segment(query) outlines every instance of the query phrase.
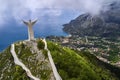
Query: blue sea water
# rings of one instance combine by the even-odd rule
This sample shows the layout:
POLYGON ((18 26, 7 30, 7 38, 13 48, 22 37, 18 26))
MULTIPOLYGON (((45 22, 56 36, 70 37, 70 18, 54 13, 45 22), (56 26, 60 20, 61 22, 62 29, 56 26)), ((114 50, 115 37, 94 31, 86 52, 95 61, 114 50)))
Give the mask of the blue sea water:
MULTIPOLYGON (((77 17, 79 15, 73 12, 68 12, 70 11, 66 12, 65 12, 60 16, 56 18, 46 17, 42 20, 40 19, 38 19, 38 22, 34 25, 33 30, 34 30, 35 38, 45 37, 48 36, 52 35, 61 36, 66 36, 67 34, 62 30, 63 26, 62 25, 69 22, 71 20, 77 17)), ((0 52, 2 51, 13 43, 17 41, 24 40, 25 40, 29 37, 28 36, 27 26, 22 23, 23 22, 18 23, 15 19, 11 19, 10 21, 3 25, 0 25, 1 29, 0 27, 0 52)))
MULTIPOLYGON (((23 24, 24 25, 18 25, 14 23, 14 25, 12 24, 7 25, 7 27, 1 30, 0 33, 0 51, 4 50, 6 47, 11 46, 9 45, 15 42, 20 40, 24 40, 28 39, 28 35, 27 26, 23 24)), ((33 27, 34 31, 35 38, 46 37, 51 35, 62 36, 66 36, 67 34, 66 33, 62 31, 62 26, 58 25, 53 25, 55 26, 49 25, 43 25, 45 26, 37 24, 33 27)))

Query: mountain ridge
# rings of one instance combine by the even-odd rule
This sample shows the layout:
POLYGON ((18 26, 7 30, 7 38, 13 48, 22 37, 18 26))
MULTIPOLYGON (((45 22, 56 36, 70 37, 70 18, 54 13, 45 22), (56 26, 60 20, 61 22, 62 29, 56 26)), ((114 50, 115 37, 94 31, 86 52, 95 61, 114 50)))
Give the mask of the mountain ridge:
POLYGON ((91 15, 87 13, 85 14, 83 14, 79 16, 75 19, 70 21, 68 24, 64 24, 63 26, 64 26, 63 30, 68 33, 72 35, 86 36, 90 36, 105 37, 116 37, 118 38, 120 34, 120 9, 119 5, 120 3, 114 3, 110 5, 110 9, 104 12, 101 12, 101 14, 95 16, 91 16, 91 15))

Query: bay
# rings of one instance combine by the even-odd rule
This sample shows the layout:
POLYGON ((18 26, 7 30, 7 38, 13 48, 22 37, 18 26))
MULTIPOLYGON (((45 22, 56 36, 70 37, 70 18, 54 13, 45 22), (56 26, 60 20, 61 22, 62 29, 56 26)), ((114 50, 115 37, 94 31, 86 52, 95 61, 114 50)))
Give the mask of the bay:
MULTIPOLYGON (((34 30, 35 38, 41 38, 52 35, 59 36, 65 36, 69 35, 62 30, 63 26, 62 25, 66 23, 71 22, 69 21, 77 17, 79 14, 78 12, 66 11, 65 11, 59 16, 55 17, 55 16, 53 17, 45 16, 41 19, 38 18, 38 22, 34 25, 33 30, 34 30)), ((25 40, 29 37, 28 36, 27 26, 22 23, 22 21, 17 21, 16 19, 12 18, 5 24, 4 25, 0 25, 0 52, 2 51, 13 43, 17 41, 25 40)))

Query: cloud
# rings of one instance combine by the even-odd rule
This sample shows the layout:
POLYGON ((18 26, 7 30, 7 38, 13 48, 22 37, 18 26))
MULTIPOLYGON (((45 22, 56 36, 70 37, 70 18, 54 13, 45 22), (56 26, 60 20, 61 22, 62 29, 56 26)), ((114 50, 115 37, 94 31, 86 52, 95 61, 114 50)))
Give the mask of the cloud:
POLYGON ((120 2, 119 0, 10 0, 12 1, 6 0, 0 0, 0 6, 1 4, 0 11, 0 24, 4 24, 3 23, 11 18, 13 18, 19 20, 22 18, 23 19, 27 19, 42 18, 46 16, 55 17, 60 16, 62 14, 63 10, 68 10, 80 12, 83 11, 81 12, 86 12, 92 14, 90 15, 95 15, 99 14, 103 9, 103 11, 108 9, 108 4, 114 1, 118 1, 120 2))

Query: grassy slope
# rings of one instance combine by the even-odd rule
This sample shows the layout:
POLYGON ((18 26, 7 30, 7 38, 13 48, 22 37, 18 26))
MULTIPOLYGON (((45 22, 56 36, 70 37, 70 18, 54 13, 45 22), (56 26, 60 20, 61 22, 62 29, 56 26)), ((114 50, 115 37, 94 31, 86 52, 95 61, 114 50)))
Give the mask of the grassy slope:
POLYGON ((107 66, 109 65, 107 64, 105 64, 96 59, 93 55, 88 54, 90 53, 84 52, 80 52, 71 50, 68 48, 63 47, 59 45, 56 45, 51 42, 48 42, 48 47, 51 52, 52 55, 56 66, 60 74, 63 79, 64 80, 120 80, 116 78, 113 73, 109 72, 111 71, 109 70, 111 68, 113 69, 114 67, 107 66), (106 69, 108 68, 109 68, 109 69, 106 69))
POLYGON ((1 74, 3 74, 3 77, 1 80, 30 80, 27 76, 25 71, 19 66, 15 65, 13 58, 10 52, 10 48, 11 47, 7 48, 4 52, 0 53, 0 77, 2 76, 1 74))
MULTIPOLYGON (((99 61, 92 55, 86 52, 80 52, 71 50, 71 49, 60 46, 48 41, 48 47, 51 52, 52 55, 56 66, 60 74, 63 79, 64 80, 118 80, 120 79, 120 70, 112 66, 99 61), (118 79, 109 71, 113 71, 111 72, 116 73, 119 78, 119 79, 118 79)), ((10 52, 10 46, 9 48, 4 51, 4 52, 0 54, 0 78, 3 70, 3 76, 2 80, 29 80, 29 79, 26 74, 24 70, 23 71, 21 67, 15 65, 14 62, 13 58, 10 52)), ((28 58, 35 55, 33 53, 32 55, 29 49, 30 48, 26 48, 22 45, 20 46, 16 46, 16 52, 20 52, 18 50, 18 48, 22 49, 21 54, 18 54, 19 58, 23 60, 25 64, 29 67, 28 63, 33 66, 29 66, 33 68, 32 72, 35 76, 37 74, 34 73, 42 74, 38 71, 35 71, 35 73, 34 72, 36 66, 41 66, 37 64, 32 64, 35 62, 29 62, 27 58, 28 58), (25 53, 27 54, 24 54, 25 53)), ((45 76, 44 74, 43 77, 45 76)))
MULTIPOLYGON (((35 52, 34 54, 30 51, 30 47, 28 47, 23 44, 18 44, 20 45, 15 45, 15 50, 19 59, 23 62, 26 66, 27 67, 29 68, 33 75, 38 77, 42 80, 49 80, 50 74, 52 70, 50 69, 48 68, 50 67, 46 66, 47 62, 46 61, 42 62, 38 61, 36 58, 37 54, 35 52), (43 67, 46 69, 41 68, 43 67)), ((9 48, 4 51, 5 52, 0 53, 0 78, 2 73, 3 73, 3 77, 4 78, 0 79, 1 80, 30 80, 27 76, 26 72, 19 66, 17 66, 14 62, 13 56, 11 55, 10 50, 10 46, 9 48), (2 71, 3 69, 3 72, 2 71)), ((17 44, 20 42, 15 43, 17 44)), ((45 52, 43 49, 44 53, 45 53, 45 52)))
POLYGON ((20 60, 21 58, 21 60, 30 70, 33 75, 36 76, 42 80, 48 80, 50 76, 52 70, 46 65, 48 64, 45 60, 47 59, 48 61, 47 57, 44 61, 40 61, 37 59, 35 58, 38 56, 37 53, 33 53, 30 51, 30 47, 27 46, 23 44, 19 44, 21 45, 16 45, 16 52, 19 53, 20 50, 20 54, 17 54, 19 58, 20 60), (42 68, 43 67, 45 68, 42 68))

